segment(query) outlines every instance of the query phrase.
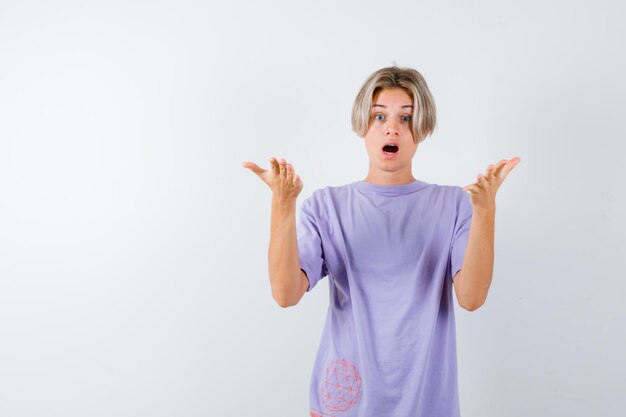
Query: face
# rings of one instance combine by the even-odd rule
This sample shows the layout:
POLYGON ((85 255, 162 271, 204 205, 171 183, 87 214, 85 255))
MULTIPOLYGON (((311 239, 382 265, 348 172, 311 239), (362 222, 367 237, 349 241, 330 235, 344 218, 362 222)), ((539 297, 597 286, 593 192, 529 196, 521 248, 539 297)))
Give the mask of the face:
POLYGON ((414 142, 411 128, 412 124, 413 102, 409 95, 402 88, 382 89, 373 99, 373 103, 370 115, 369 127, 364 139, 370 162, 368 178, 378 182, 386 182, 385 179, 394 180, 402 180, 411 177, 411 163, 418 145, 414 142))

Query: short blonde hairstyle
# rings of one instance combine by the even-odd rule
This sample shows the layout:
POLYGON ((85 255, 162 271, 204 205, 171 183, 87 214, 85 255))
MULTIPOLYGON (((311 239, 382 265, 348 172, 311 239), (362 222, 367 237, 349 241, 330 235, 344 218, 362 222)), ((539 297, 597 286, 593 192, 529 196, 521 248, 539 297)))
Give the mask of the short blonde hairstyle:
POLYGON ((384 89, 401 88, 410 96, 413 102, 413 112, 411 126, 414 142, 421 142, 434 131, 436 124, 436 109, 433 97, 423 76, 417 71, 411 68, 400 68, 396 66, 381 68, 369 76, 362 86, 355 100, 352 111, 352 130, 360 137, 364 137, 370 126, 370 113, 374 99, 378 93, 384 89))

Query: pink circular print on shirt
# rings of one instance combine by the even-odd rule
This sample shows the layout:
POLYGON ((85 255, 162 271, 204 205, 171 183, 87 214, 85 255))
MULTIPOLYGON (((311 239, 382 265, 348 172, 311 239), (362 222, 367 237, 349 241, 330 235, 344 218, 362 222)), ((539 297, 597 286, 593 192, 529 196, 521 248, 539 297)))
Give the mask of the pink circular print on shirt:
POLYGON ((338 360, 332 362, 326 370, 325 380, 321 383, 321 399, 325 407, 330 411, 346 411, 354 406, 358 401, 361 390, 361 378, 356 367, 352 364, 345 360, 338 360))

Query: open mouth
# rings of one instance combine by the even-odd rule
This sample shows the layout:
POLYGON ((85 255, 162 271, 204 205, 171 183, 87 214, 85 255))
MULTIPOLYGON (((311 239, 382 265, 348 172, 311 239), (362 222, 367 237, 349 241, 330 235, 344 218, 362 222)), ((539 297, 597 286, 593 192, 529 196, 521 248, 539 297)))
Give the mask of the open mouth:
POLYGON ((397 145, 393 144, 386 144, 382 149, 384 153, 389 154, 395 154, 399 149, 397 145))

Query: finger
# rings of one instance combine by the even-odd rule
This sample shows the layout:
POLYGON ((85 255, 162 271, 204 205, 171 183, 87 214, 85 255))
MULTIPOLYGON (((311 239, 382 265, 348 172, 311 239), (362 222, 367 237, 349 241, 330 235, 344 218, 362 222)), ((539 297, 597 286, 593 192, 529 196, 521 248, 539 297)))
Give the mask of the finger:
POLYGON ((503 167, 502 170, 502 180, 504 180, 509 173, 521 160, 521 158, 517 157, 515 157, 507 162, 503 167))
POLYGON ((248 169, 254 173, 254 174, 259 175, 260 175, 267 171, 256 164, 255 163, 246 161, 242 165, 243 167, 248 169))
POLYGON ((277 175, 278 175, 279 171, 279 169, 278 160, 274 157, 270 157, 269 162, 270 160, 270 168, 273 173, 277 175))
POLYGON ((296 186, 298 186, 302 185, 302 181, 299 175, 295 175, 294 174, 293 181, 296 186))
POLYGON ((272 170, 275 175, 279 175, 280 171, 279 165, 277 160, 275 157, 271 157, 270 160, 271 168, 272 170))
POLYGON ((510 160, 503 159, 498 162, 494 170, 494 175, 495 177, 499 177, 503 169, 509 161, 510 160))
POLYGON ((491 182, 492 180, 496 178, 496 171, 497 165, 491 164, 490 164, 487 169, 485 173, 484 177, 487 182, 491 182))
POLYGON ((286 160, 283 158, 282 157, 279 161, 279 167, 281 176, 285 176, 286 174, 286 160))
POLYGON ((479 192, 480 190, 477 186, 476 184, 470 184, 463 187, 463 191, 466 192, 468 192, 469 190, 470 193, 475 192, 479 192))
POLYGON ((286 171, 287 179, 291 181, 292 180, 295 173, 295 172, 291 164, 287 163, 286 166, 286 171))

